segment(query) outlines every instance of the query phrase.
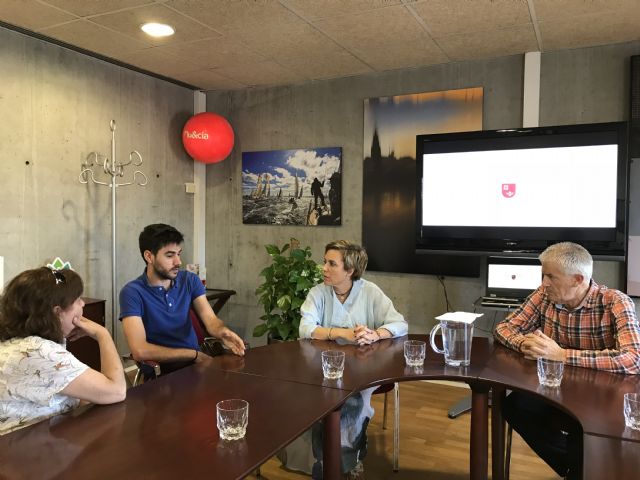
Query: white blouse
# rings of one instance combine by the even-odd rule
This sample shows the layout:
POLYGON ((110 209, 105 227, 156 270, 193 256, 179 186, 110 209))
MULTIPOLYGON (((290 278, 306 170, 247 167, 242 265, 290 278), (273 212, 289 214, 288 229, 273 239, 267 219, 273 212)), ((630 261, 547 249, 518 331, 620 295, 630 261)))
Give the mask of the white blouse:
POLYGON ((80 400, 58 393, 62 390, 89 367, 78 360, 61 344, 35 336, 16 338, 0 342, 0 435, 2 435, 53 416, 76 408, 79 404, 80 400))

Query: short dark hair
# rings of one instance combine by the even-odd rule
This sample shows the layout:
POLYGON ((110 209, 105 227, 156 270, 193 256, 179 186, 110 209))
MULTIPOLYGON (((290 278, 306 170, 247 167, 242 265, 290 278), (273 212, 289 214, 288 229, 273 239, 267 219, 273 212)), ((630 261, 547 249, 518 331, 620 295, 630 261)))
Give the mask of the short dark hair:
POLYGON ((361 246, 350 242, 346 240, 339 240, 328 243, 325 247, 325 254, 330 250, 336 250, 340 252, 343 260, 345 270, 353 269, 353 273, 351 277, 353 281, 360 279, 366 269, 368 261, 368 256, 365 249, 361 246))
POLYGON ((139 244, 140 252, 146 265, 146 259, 144 259, 144 252, 148 250, 155 256, 159 250, 169 244, 182 244, 184 239, 183 234, 170 225, 164 224, 152 224, 145 227, 139 236, 139 244))
POLYGON ((24 338, 30 336, 38 336, 59 343, 63 343, 63 335, 59 318, 54 312, 54 307, 59 306, 62 310, 66 310, 82 295, 83 283, 79 275, 71 270, 52 270, 47 267, 42 267, 37 269, 27 270, 19 274, 9 282, 0 298, 0 340, 4 341, 13 338, 24 338))

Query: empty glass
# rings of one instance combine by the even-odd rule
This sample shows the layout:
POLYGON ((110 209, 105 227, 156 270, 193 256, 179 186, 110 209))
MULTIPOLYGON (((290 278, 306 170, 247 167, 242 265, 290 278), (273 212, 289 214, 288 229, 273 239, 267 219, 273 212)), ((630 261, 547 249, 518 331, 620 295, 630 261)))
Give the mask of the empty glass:
POLYGON ((537 370, 539 382, 542 386, 555 388, 560 386, 562 379, 564 368, 564 363, 561 361, 549 360, 551 359, 537 358, 537 370))
POLYGON ((216 406, 217 414, 217 426, 219 430, 220 438, 226 440, 236 440, 244 438, 248 422, 249 404, 247 401, 240 399, 230 399, 218 402, 216 406))
POLYGON ((624 407, 625 425, 630 428, 637 430, 640 430, 640 393, 625 393, 624 396, 624 407))
POLYGON ((415 367, 422 366, 424 363, 426 352, 426 342, 417 340, 408 340, 404 342, 404 354, 407 366, 415 367))
POLYGON ((345 359, 345 351, 328 350, 321 353, 323 374, 326 379, 338 379, 342 378, 344 369, 345 359))

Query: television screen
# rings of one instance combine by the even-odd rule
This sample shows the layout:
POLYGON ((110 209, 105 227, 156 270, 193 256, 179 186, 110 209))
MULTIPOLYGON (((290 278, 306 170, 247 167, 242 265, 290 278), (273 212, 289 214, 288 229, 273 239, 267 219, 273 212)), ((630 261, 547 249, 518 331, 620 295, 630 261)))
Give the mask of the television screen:
POLYGON ((493 252, 537 253, 553 242, 568 240, 581 243, 595 255, 624 256, 625 246, 627 182, 626 123, 609 123, 572 126, 517 129, 417 136, 418 161, 417 244, 418 249, 493 252))

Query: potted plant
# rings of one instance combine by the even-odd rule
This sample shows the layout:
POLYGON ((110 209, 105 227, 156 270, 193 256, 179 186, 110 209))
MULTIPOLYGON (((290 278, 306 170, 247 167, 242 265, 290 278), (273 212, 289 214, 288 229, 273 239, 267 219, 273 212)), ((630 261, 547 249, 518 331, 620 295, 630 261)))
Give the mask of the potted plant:
POLYGON ((265 245, 267 253, 271 256, 271 265, 263 269, 260 274, 265 280, 256 290, 259 304, 263 306, 265 314, 259 318, 264 322, 254 327, 253 336, 258 337, 268 333, 271 339, 280 339, 284 341, 297 339, 301 316, 300 309, 310 289, 322 280, 322 269, 311 257, 312 253, 308 246, 303 249, 299 248, 299 242, 292 238, 289 244, 285 244, 281 249, 274 245, 265 245))

